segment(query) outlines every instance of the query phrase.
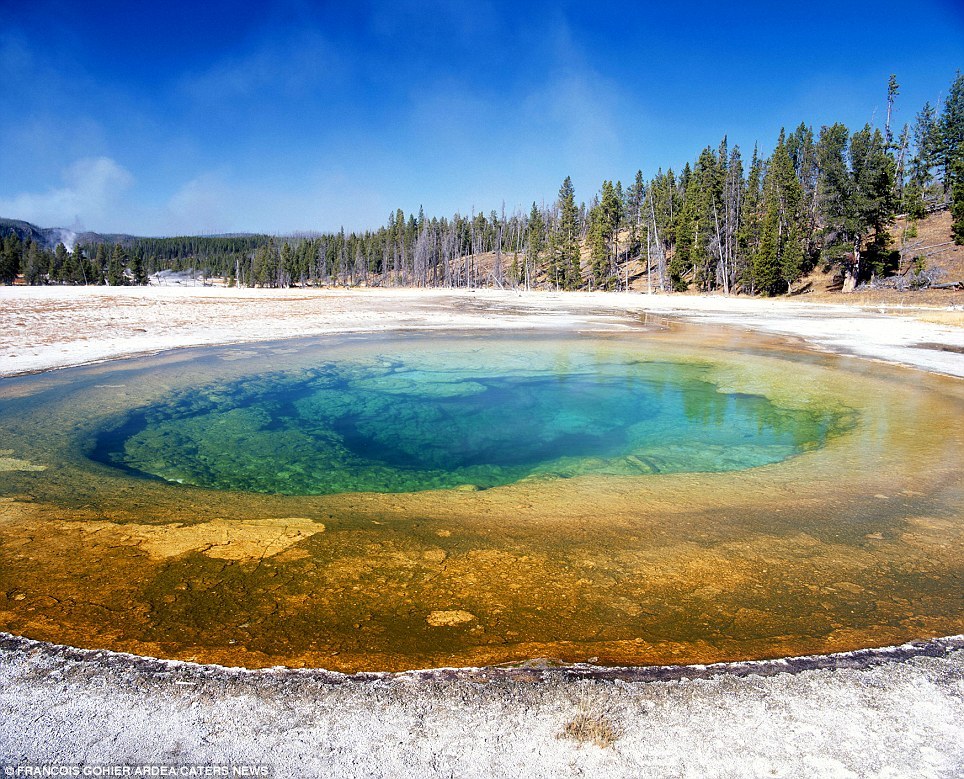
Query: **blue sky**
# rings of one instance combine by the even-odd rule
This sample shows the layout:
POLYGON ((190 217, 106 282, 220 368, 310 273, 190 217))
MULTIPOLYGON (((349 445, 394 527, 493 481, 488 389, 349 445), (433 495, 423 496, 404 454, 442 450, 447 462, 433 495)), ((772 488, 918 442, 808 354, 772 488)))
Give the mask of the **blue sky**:
POLYGON ((726 134, 749 155, 755 142, 769 152, 782 125, 883 122, 888 74, 896 73, 901 86, 895 122, 911 122, 925 100, 938 103, 964 60, 964 3, 951 0, 858 3, 830 2, 667 3, 511 2, 268 2, 259 6, 217 1, 156 3, 0 1, 0 215, 56 226, 157 235, 243 231, 283 232, 377 227, 395 208, 441 215, 516 208, 554 199, 564 176, 572 175, 578 199, 588 201, 604 179, 630 181, 637 169, 678 168, 726 134))

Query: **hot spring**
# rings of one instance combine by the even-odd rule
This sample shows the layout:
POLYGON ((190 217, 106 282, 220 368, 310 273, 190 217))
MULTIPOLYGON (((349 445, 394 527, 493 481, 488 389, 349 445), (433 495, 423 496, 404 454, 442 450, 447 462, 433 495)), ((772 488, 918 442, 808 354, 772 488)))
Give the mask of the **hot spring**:
POLYGON ((512 663, 539 658, 610 665, 707 662, 839 651, 962 632, 964 625, 964 437, 960 431, 964 394, 956 380, 807 351, 756 336, 681 328, 601 333, 552 332, 351 336, 189 350, 0 381, 0 629, 42 640, 171 658, 250 666, 317 666, 346 671, 512 663))

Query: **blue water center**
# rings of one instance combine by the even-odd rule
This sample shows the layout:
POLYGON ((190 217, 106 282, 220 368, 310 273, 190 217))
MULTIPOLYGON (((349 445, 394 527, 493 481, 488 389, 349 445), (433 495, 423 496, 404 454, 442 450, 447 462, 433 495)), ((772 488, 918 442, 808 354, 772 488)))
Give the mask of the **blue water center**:
POLYGON ((704 366, 681 363, 639 361, 617 355, 589 360, 567 359, 558 364, 538 360, 496 369, 480 367, 472 360, 407 360, 405 353, 357 363, 337 362, 291 372, 264 373, 180 393, 115 421, 98 435, 93 458, 134 473, 202 487, 279 494, 319 494, 489 488, 529 478, 567 478, 595 474, 626 476, 663 473, 729 471, 775 463, 820 445, 846 421, 829 410, 780 408, 763 396, 725 392, 706 378, 704 366))

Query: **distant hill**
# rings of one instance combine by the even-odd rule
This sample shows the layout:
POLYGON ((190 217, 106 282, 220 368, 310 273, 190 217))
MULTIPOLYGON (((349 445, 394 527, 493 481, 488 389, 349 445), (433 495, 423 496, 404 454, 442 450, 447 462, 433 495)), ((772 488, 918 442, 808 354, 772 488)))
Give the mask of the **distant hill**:
POLYGON ((13 232, 23 241, 30 239, 39 244, 45 244, 44 230, 30 223, 20 220, 0 218, 0 237, 4 237, 13 232))
MULTIPOLYGON (((0 217, 0 239, 13 231, 23 241, 30 239, 44 248, 52 249, 62 241, 69 250, 77 242, 83 244, 95 244, 99 243, 128 245, 146 237, 127 234, 102 234, 90 231, 77 232, 66 228, 43 228, 26 221, 0 217)), ((233 232, 205 235, 181 237, 220 238, 245 238, 260 237, 261 234, 246 232, 233 232)), ((292 233, 291 237, 300 239, 318 237, 321 233, 304 231, 292 233)))
POLYGON ((16 234, 23 241, 32 240, 43 248, 51 249, 61 242, 70 250, 76 243, 89 244, 101 243, 110 244, 127 244, 136 240, 136 236, 124 234, 101 234, 88 231, 78 232, 65 228, 43 228, 25 221, 4 218, 0 218, 0 239, 12 232, 16 234))

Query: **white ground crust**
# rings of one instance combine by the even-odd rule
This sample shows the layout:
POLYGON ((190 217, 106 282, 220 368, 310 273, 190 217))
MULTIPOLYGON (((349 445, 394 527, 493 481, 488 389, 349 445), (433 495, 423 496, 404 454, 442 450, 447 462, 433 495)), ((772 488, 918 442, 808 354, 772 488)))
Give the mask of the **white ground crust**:
MULTIPOLYGON (((0 763, 246 763, 274 765, 276 776, 387 777, 943 777, 964 777, 964 651, 939 659, 888 660, 866 669, 813 670, 792 674, 652 682, 521 682, 417 681, 407 677, 334 685, 297 673, 208 672, 173 663, 158 672, 104 653, 79 659, 53 651, 0 650, 0 763), (559 737, 567 723, 580 714, 606 722, 617 737, 607 748, 559 737)), ((741 299, 600 294, 352 290, 344 292, 233 290, 198 288, 6 288, 0 288, 0 376, 183 346, 365 330, 550 326, 618 327, 628 313, 647 312, 800 337, 819 347, 964 377, 964 330, 852 307, 741 299)))
POLYGON ((891 309, 910 316, 892 316, 876 308, 744 298, 648 295, 629 293, 522 293, 487 290, 265 290, 192 287, 0 287, 0 375, 9 375, 185 346, 364 331, 376 332, 401 328, 438 329, 619 326, 630 315, 648 313, 799 337, 820 348, 890 361, 951 375, 964 376, 964 328, 943 326, 912 318, 914 309, 891 309), (951 347, 949 352, 932 345, 951 347))
POLYGON ((124 657, 98 652, 72 658, 55 651, 0 651, 0 763, 173 764, 269 764, 279 777, 479 777, 733 777, 810 777, 956 777, 964 770, 964 650, 940 659, 921 657, 863 668, 655 682, 546 681, 474 683, 466 680, 424 681, 404 676, 336 685, 299 672, 243 672, 170 663, 144 668, 124 657), (567 723, 579 716, 606 721, 616 738, 606 747, 561 737, 567 723))

